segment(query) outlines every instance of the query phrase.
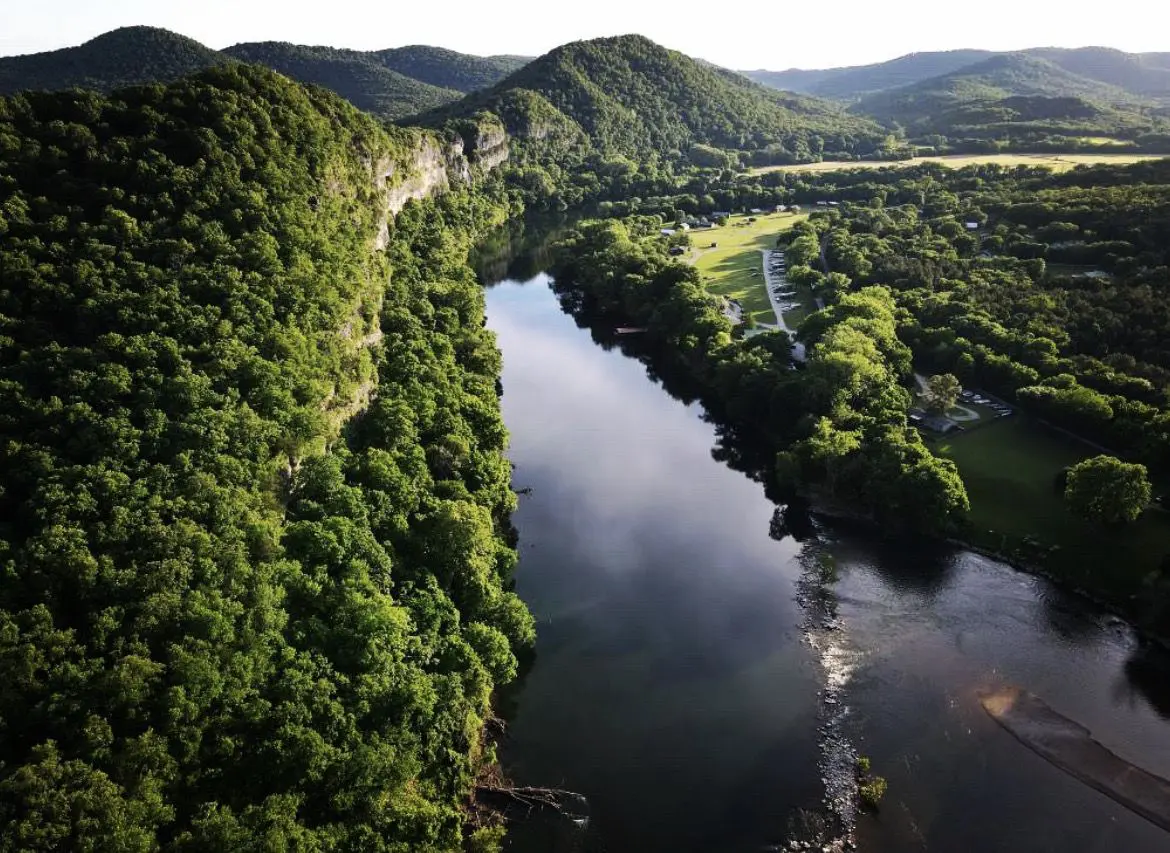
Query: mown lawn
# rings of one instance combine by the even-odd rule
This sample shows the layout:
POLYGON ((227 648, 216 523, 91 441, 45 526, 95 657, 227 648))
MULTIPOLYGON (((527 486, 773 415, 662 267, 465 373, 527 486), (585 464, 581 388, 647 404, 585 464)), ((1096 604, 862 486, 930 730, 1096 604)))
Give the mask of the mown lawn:
POLYGON ((727 225, 707 230, 691 231, 690 238, 695 249, 690 259, 698 270, 710 291, 739 301, 746 315, 752 314, 758 322, 771 323, 775 322, 764 284, 761 250, 774 247, 777 235, 790 228, 807 214, 776 213, 756 215, 756 221, 749 223, 747 216, 737 215, 731 218, 727 225), (708 248, 714 241, 718 248, 708 248))
POLYGON ((885 167, 902 168, 926 162, 936 162, 956 169, 971 165, 996 163, 1008 167, 1024 165, 1048 167, 1058 172, 1067 171, 1078 165, 1105 163, 1116 165, 1126 165, 1146 160, 1159 159, 1166 155, 1121 154, 1109 153, 1041 154, 1021 154, 948 155, 919 157, 909 160, 887 161, 825 161, 819 163, 761 167, 751 170, 751 174, 761 174, 774 171, 795 172, 822 172, 856 168, 880 168, 885 167))
POLYGON ((1079 442, 1018 415, 955 436, 934 440, 934 451, 953 459, 960 469, 971 503, 971 542, 1024 558, 1083 586, 1097 589, 1120 600, 1139 593, 1144 576, 1158 568, 1164 556, 1170 553, 1170 514, 1160 508, 1151 508, 1134 524, 1112 531, 1099 530, 1067 512, 1053 482, 1061 469, 1098 453, 1079 442), (1038 540, 1039 545, 1028 544, 1027 539, 1038 540))

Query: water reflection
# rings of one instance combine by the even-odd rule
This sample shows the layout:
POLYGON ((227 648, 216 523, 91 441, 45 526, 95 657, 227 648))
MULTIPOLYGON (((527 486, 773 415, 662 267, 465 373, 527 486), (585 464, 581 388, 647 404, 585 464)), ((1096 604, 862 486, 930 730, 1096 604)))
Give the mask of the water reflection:
POLYGON ((1170 672, 1164 654, 1136 644, 1126 628, 1043 582, 966 551, 880 539, 851 525, 824 524, 794 510, 777 511, 758 485, 726 465, 752 466, 730 449, 741 444, 703 418, 683 382, 647 369, 637 343, 582 329, 560 311, 543 278, 526 285, 507 283, 489 291, 489 317, 505 355, 503 410, 512 435, 516 487, 532 487, 516 514, 522 556, 516 583, 540 621, 536 663, 522 686, 501 755, 518 782, 572 788, 588 796, 594 809, 589 835, 515 840, 513 850, 748 851, 783 840, 791 823, 816 823, 822 794, 816 728, 832 721, 891 784, 880 815, 858 823, 863 850, 1030 851, 1151 853, 1170 849, 1163 832, 1034 755, 988 718, 976 700, 982 688, 1012 683, 1035 693, 1120 755, 1164 776, 1170 771, 1170 672), (813 632, 819 665, 844 660, 850 668, 838 694, 822 693, 821 673, 801 641, 801 631, 813 632), (798 580, 821 608, 815 621, 794 602, 798 580), (829 719, 822 695, 848 705, 848 713, 829 719), (850 642, 837 643, 838 624, 850 642))
POLYGON ((503 410, 510 430, 516 487, 531 487, 514 518, 522 537, 517 586, 538 618, 537 660, 523 687, 501 754, 512 775, 524 783, 564 786, 587 795, 595 810, 591 830, 612 851, 751 849, 783 840, 789 816, 799 807, 815 807, 821 794, 816 768, 817 677, 800 637, 793 591, 795 543, 779 543, 767 535, 773 508, 760 486, 710 459, 714 428, 648 380, 645 366, 616 348, 606 351, 559 310, 541 279, 525 285, 503 284, 489 291, 489 318, 505 356, 503 410))
POLYGON ((1170 720, 1170 656, 1165 649, 1148 642, 1138 645, 1125 663, 1124 673, 1128 690, 1124 691, 1131 696, 1139 696, 1164 719, 1170 720))

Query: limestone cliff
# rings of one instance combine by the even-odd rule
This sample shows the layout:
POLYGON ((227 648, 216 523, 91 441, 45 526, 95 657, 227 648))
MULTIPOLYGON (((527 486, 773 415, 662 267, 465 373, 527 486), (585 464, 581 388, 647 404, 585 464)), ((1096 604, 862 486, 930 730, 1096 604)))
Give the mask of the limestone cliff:
POLYGON ((386 201, 389 215, 397 215, 409 200, 425 198, 443 192, 454 182, 470 183, 475 176, 491 171, 509 158, 509 139, 500 123, 480 122, 471 125, 452 138, 446 140, 434 132, 418 131, 409 134, 404 154, 384 157, 378 164, 377 174, 387 193, 386 201))

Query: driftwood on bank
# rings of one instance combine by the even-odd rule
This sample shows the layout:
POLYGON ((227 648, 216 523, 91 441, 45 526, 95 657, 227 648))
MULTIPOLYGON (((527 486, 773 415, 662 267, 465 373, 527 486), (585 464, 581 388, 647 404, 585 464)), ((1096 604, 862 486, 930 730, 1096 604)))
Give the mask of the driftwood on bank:
POLYGON ((476 798, 479 803, 507 815, 522 810, 526 816, 537 810, 547 810, 572 818, 582 818, 586 816, 588 804, 584 796, 578 793, 562 789, 539 787, 522 787, 505 785, 483 784, 475 788, 476 798))

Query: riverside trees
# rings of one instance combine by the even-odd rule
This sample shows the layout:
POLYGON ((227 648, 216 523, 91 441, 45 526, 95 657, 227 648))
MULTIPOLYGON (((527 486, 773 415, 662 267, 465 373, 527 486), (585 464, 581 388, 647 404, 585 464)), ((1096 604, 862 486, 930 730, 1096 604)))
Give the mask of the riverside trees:
POLYGON ((893 298, 881 287, 846 295, 831 309, 812 315, 800 333, 811 352, 805 371, 793 371, 790 344, 784 333, 767 333, 747 339, 732 338, 730 322, 717 311, 717 301, 705 291, 694 268, 673 262, 657 234, 656 221, 589 222, 565 238, 553 269, 558 290, 576 312, 646 326, 652 338, 666 346, 658 358, 677 358, 704 389, 708 408, 766 443, 776 460, 773 478, 787 498, 810 494, 874 517, 889 528, 934 533, 950 530, 960 521, 968 506, 965 490, 952 462, 935 457, 907 422, 910 351, 897 339, 893 298))
POLYGON ((1084 519, 1100 524, 1115 526, 1136 520, 1151 499, 1151 488, 1145 467, 1139 464, 1125 463, 1112 456, 1100 455, 1075 464, 1068 470, 1064 497, 1070 509, 1084 519))

